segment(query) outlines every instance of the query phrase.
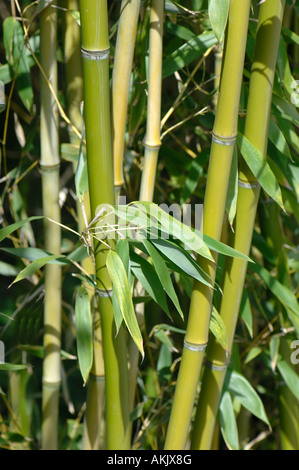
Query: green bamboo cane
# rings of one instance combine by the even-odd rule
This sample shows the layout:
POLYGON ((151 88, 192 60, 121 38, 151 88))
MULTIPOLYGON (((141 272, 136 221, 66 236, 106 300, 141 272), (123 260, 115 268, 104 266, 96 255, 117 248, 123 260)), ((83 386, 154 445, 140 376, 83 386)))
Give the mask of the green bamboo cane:
MULTIPOLYGON (((229 177, 233 152, 237 131, 238 111, 243 71, 250 5, 250 1, 239 2, 238 0, 231 0, 223 61, 222 75, 212 139, 210 160, 204 204, 203 219, 203 232, 209 236, 219 240, 221 236, 229 177)), ((184 449, 187 438, 196 391, 198 386, 203 356, 208 341, 209 325, 213 290, 195 281, 193 289, 183 352, 165 444, 165 449, 184 449)), ((215 263, 200 260, 201 265, 214 282, 216 267, 216 255, 215 263)))
MULTIPOLYGON (((87 387, 86 410, 84 422, 83 445, 83 450, 95 450, 102 447, 101 438, 101 425, 103 421, 104 397, 105 393, 104 362, 102 349, 101 326, 98 309, 96 307, 94 300, 94 296, 95 292, 90 285, 86 285, 90 298, 93 316, 94 336, 94 345, 93 364, 87 387)), ((64 0, 65 14, 65 27, 64 42, 67 98, 68 112, 70 120, 75 127, 80 131, 82 127, 82 121, 81 104, 83 100, 83 77, 80 42, 81 44, 80 28, 71 12, 78 10, 78 0, 64 0)), ((82 196, 82 200, 77 200, 78 229, 80 233, 84 232, 86 224, 91 221, 89 192, 82 196)), ((95 274, 95 270, 94 265, 90 257, 86 257, 81 263, 84 270, 90 274, 95 274)), ((79 145, 80 141, 69 125, 69 135, 71 143, 79 145)), ((77 165, 74 165, 75 172, 77 165)))
POLYGON ((118 195, 124 182, 123 169, 124 145, 129 91, 137 29, 140 6, 140 0, 122 0, 120 10, 120 16, 115 50, 112 79, 112 123, 113 145, 114 173, 114 180, 116 192, 118 195))
MULTIPOLYGON (((60 374, 61 310, 61 269, 59 265, 47 265, 45 271, 44 329, 43 391, 42 404, 42 449, 56 449, 58 445, 58 414, 59 392, 61 379, 60 374)), ((41 100, 40 135, 41 151, 40 165, 42 172, 42 192, 44 216, 60 223, 59 190, 59 172, 60 168, 58 122, 58 114, 56 104, 51 91, 45 78, 41 75, 41 100)), ((57 92, 57 64, 56 60, 57 28, 57 11, 54 2, 40 13, 40 35, 41 65, 47 78, 51 83, 54 91, 57 92)), ((45 234, 45 249, 55 254, 60 253, 61 237, 60 226, 46 219, 44 224, 45 234)))
MULTIPOLYGON (((191 449, 210 449, 220 398, 234 337, 235 330, 243 289, 247 266, 247 262, 239 259, 227 259, 223 287, 223 296, 221 304, 220 313, 226 327, 228 339, 228 353, 226 353, 219 343, 212 337, 207 353, 207 362, 203 377, 202 384, 193 431, 191 449)), ((251 76, 245 130, 245 135, 265 156, 267 147, 269 119, 272 97, 272 91, 278 47, 280 36, 282 16, 284 9, 285 0, 273 0, 272 2, 266 1, 260 7, 258 28, 256 40, 255 53, 251 76)), ((234 248, 245 254, 249 254, 259 195, 261 187, 242 159, 239 175, 239 186, 233 243, 234 248)))
MULTIPOLYGON (((92 219, 97 214, 102 205, 114 205, 114 187, 110 109, 108 13, 106 0, 80 0, 81 26, 81 37, 83 65, 84 100, 88 173, 92 219)), ((111 283, 106 266, 107 247, 95 239, 94 244, 94 249, 96 265, 97 287, 102 326, 106 384, 106 436, 108 449, 126 449, 130 447, 129 430, 129 409, 128 386, 127 357, 125 331, 121 328, 116 338, 113 312, 111 283)))

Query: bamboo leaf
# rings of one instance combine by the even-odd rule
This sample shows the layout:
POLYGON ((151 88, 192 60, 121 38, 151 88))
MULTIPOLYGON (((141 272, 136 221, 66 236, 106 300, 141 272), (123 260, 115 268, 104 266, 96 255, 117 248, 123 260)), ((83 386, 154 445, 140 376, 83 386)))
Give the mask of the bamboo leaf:
POLYGON ((23 364, 18 364, 4 363, 0 363, 0 371, 17 371, 26 369, 30 366, 29 365, 23 364))
POLYGON ((7 17, 3 23, 3 35, 7 61, 14 71, 17 77, 16 79, 19 93, 21 99, 26 108, 30 111, 32 111, 33 103, 33 92, 31 84, 30 69, 30 65, 29 63, 24 40, 24 33, 21 25, 19 21, 13 17, 7 17))
POLYGON ((239 443, 238 430, 231 396, 228 390, 225 390, 222 395, 219 406, 219 419, 221 432, 224 439, 228 448, 234 450, 239 450, 239 443))
POLYGON ((37 271, 50 262, 57 259, 61 258, 61 255, 50 255, 36 260, 29 265, 24 268, 18 275, 12 283, 11 285, 15 284, 15 283, 27 278, 31 276, 37 271))
POLYGON ((244 376, 235 371, 230 371, 228 376, 227 383, 228 390, 237 398, 244 408, 248 409, 252 414, 270 426, 270 424, 267 416, 262 402, 260 398, 254 389, 244 376))
POLYGON ((163 64, 162 77, 165 78, 184 67, 194 60, 202 56, 206 51, 208 49, 217 43, 217 40, 213 32, 205 32, 195 38, 190 40, 184 44, 171 54, 164 60, 163 64))
POLYGON ((174 289, 169 271, 164 260, 157 250, 151 242, 143 238, 143 243, 149 254, 152 260, 158 276, 163 287, 166 292, 172 301, 181 317, 184 318, 184 316, 180 306, 178 298, 174 289))
POLYGON ((107 268, 113 285, 113 289, 115 290, 119 306, 125 322, 131 336, 144 358, 143 341, 134 310, 130 288, 126 271, 122 261, 118 254, 114 250, 109 250, 107 257, 107 268))
POLYGON ((292 158, 290 150, 286 139, 279 127, 273 119, 270 119, 269 126, 269 138, 273 144, 277 147, 279 151, 289 159, 292 160, 292 158))
MULTIPOLYGON (((1 247, 0 250, 18 257, 27 259, 33 261, 50 256, 54 255, 50 253, 35 247, 17 248, 9 248, 1 247)), ((60 255, 61 260, 60 261, 57 257, 48 263, 55 264, 60 264, 64 265, 69 263, 64 259, 64 255, 60 255)))
POLYGON ((211 286, 206 275, 202 269, 190 255, 178 245, 170 240, 158 239, 156 240, 152 239, 151 241, 154 246, 167 258, 172 266, 175 265, 178 269, 174 268, 174 270, 178 270, 178 272, 183 272, 186 274, 208 286, 211 287, 211 286))
POLYGON ((238 158, 237 154, 236 147, 234 147, 229 182, 226 204, 226 211, 228 216, 228 220, 231 226, 232 226, 235 217, 237 204, 238 188, 238 158))
MULTIPOLYGON (((196 251, 200 255, 205 257, 212 261, 214 261, 209 249, 203 241, 203 236, 201 232, 192 228, 192 227, 182 222, 177 218, 173 217, 167 212, 156 204, 144 201, 133 202, 136 207, 144 207, 151 221, 155 220, 156 224, 152 224, 149 228, 151 238, 157 238, 158 230, 162 228, 163 232, 168 236, 170 235, 175 238, 181 241, 187 249, 196 251)), ((173 207, 177 212, 178 217, 181 215, 181 208, 178 206, 173 207)), ((169 212, 173 208, 169 207, 169 212)), ((201 213, 196 215, 200 217, 201 213)))
POLYGON ((84 383, 86 383, 93 363, 93 344, 92 321, 92 316, 91 312, 90 299, 86 288, 82 287, 77 290, 75 305, 75 314, 76 336, 79 366, 84 383))
POLYGON ((226 328, 224 323, 221 317, 214 306, 212 308, 210 323, 210 329, 214 335, 217 340, 226 352, 227 350, 228 352, 228 341, 226 328))
POLYGON ((280 188, 274 175, 263 155, 243 134, 239 134, 237 138, 238 146, 242 155, 250 169, 260 184, 268 195, 285 211, 284 207, 280 188))
POLYGON ((170 317, 167 301, 164 289, 155 270, 151 264, 146 260, 137 254, 132 252, 130 256, 130 268, 133 273, 143 286, 146 291, 155 302, 164 310, 166 314, 170 317))
POLYGON ((227 22, 229 12, 230 0, 209 0, 209 4, 208 9, 211 25, 215 35, 219 42, 222 40, 227 22))
POLYGON ((295 296, 292 291, 282 284, 271 275, 267 269, 257 264, 254 265, 250 264, 250 269, 257 273, 260 277, 265 283, 270 290, 284 306, 288 313, 290 319, 298 335, 299 335, 299 307, 298 302, 295 296))
POLYGON ((18 274, 19 270, 14 266, 2 261, 0 261, 0 275, 5 276, 15 276, 18 274))
POLYGON ((223 255, 242 259, 246 261, 252 261, 249 257, 225 244, 204 234, 203 235, 203 239, 204 243, 208 246, 209 249, 223 255))
POLYGON ((1 229, 0 230, 0 242, 7 237, 16 230, 20 228, 27 223, 32 221, 35 220, 41 219, 44 217, 42 216, 35 216, 19 221, 1 229))
POLYGON ((292 367, 285 361, 281 358, 280 357, 277 363, 277 367, 286 384, 296 398, 298 401, 299 399, 299 377, 298 375, 292 367))
MULTIPOLYGON (((121 239, 117 241, 116 247, 116 251, 120 258, 121 259, 126 271, 128 277, 129 279, 129 274, 130 270, 129 269, 129 246, 128 241, 124 239, 121 239)), ((113 304, 114 316, 116 327, 116 335, 118 334, 119 330, 120 327, 123 321, 123 317, 118 301, 115 290, 113 292, 112 298, 113 304)))

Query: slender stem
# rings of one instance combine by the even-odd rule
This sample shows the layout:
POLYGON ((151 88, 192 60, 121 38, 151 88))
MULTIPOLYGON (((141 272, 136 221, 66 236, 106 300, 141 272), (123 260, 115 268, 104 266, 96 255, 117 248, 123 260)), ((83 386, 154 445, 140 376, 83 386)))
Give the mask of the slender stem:
MULTIPOLYGON (((269 120, 272 97, 272 91, 284 4, 284 0, 274 0, 270 2, 261 3, 260 9, 254 61, 252 68, 245 131, 246 137, 266 156, 269 120)), ((191 445, 193 449, 210 449, 221 393, 228 363, 226 353, 216 339, 212 338, 207 353, 208 365, 205 369, 193 432, 191 445)), ((235 232, 232 245, 241 252, 248 255, 250 250, 252 234, 255 220, 260 188, 255 178, 242 159, 239 177, 239 185, 237 207, 235 222, 235 232)), ((220 312, 227 330, 230 355, 234 337, 247 266, 247 262, 235 258, 227 259, 223 288, 223 295, 220 312)))
MULTIPOLYGON (((221 236, 230 171, 234 145, 237 132, 238 113, 247 34, 250 4, 249 0, 242 2, 231 0, 223 61, 221 83, 213 132, 209 169, 204 203, 203 222, 203 232, 219 241, 221 236)), ((166 449, 184 449, 186 443, 194 401, 199 379, 204 352, 208 339, 210 315, 212 303, 213 289, 195 281, 193 289, 183 352, 168 429, 165 446, 166 449)), ((215 263, 205 260, 199 262, 214 283, 216 267, 216 255, 215 263)))
POLYGON ((114 173, 114 180, 116 188, 120 187, 124 184, 123 169, 124 140, 126 124, 127 110, 130 83, 134 53, 134 50, 140 6, 140 0, 122 0, 120 10, 120 16, 116 44, 112 80, 112 121, 113 143, 114 173))
MULTIPOLYGON (((80 0, 84 95, 87 158, 91 211, 92 220, 104 205, 114 205, 114 188, 110 110, 109 71, 109 48, 107 0, 80 0)), ((108 449, 126 449, 130 447, 129 430, 129 407, 128 384, 127 357, 125 330, 121 328, 116 338, 111 291, 111 283, 106 266, 107 247, 95 239, 94 248, 96 267, 97 284, 99 295, 99 307, 101 316, 106 382, 106 436, 108 449)))
POLYGON ((164 3, 159 0, 152 0, 150 16, 149 58, 148 81, 148 94, 147 123, 146 134, 144 142, 145 149, 144 162, 144 166, 142 175, 139 199, 145 201, 152 201, 153 197, 156 172, 159 151, 161 143, 160 135, 161 119, 161 104, 162 82, 162 63, 163 41, 163 27, 164 3))
MULTIPOLYGON (((60 373, 61 313, 61 269, 59 265, 47 265, 45 271, 44 331, 43 393, 42 415, 42 448, 56 450, 58 445, 58 413, 59 389, 61 380, 60 373)), ((60 219, 59 194, 59 167, 60 163, 59 152, 58 119, 58 110, 50 88, 42 74, 41 79, 41 121, 40 125, 41 155, 40 163, 42 171, 42 191, 44 215, 59 223, 60 219)), ((57 12, 54 1, 50 6, 46 7, 40 15, 41 66, 54 91, 57 92, 57 64, 56 60, 57 28, 57 12)), ((44 225, 45 231, 45 249, 55 254, 60 253, 61 239, 61 231, 59 225, 46 220, 44 225)))

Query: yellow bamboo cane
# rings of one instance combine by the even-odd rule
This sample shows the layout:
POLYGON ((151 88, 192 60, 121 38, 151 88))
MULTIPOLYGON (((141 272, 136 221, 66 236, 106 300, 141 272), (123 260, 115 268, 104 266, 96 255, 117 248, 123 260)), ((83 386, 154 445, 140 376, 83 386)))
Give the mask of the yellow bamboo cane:
MULTIPOLYGON (((229 177, 234 145, 237 132, 238 112, 242 79, 249 15, 250 1, 239 2, 238 0, 231 0, 226 37, 221 80, 217 109, 213 131, 209 169, 204 203, 203 222, 203 232, 209 236, 219 240, 221 236, 229 177)), ((198 386, 203 356, 208 340, 210 315, 212 303, 213 290, 195 281, 193 289, 183 352, 166 439, 165 449, 184 449, 186 443, 196 391, 198 386)), ((216 266, 216 255, 214 263, 207 261, 199 261, 214 283, 216 266)))
MULTIPOLYGON (((59 391, 61 379, 60 374, 61 301, 61 269, 59 265, 52 265, 48 264, 45 270, 44 334, 43 390, 42 409, 42 448, 56 450, 58 445, 58 413, 59 391)), ((60 168, 58 122, 58 111, 53 95, 43 75, 41 81, 41 120, 40 125, 41 155, 40 164, 42 172, 42 190, 44 215, 56 222, 60 223, 59 190, 59 172, 60 168)), ((56 60, 57 26, 57 12, 54 1, 41 12, 40 18, 41 42, 41 65, 54 90, 57 92, 57 64, 56 60)), ((59 225, 51 222, 46 219, 44 224, 45 232, 45 249, 57 255, 60 251, 61 237, 59 225)))
MULTIPOLYGON (((254 62, 252 68, 245 131, 246 137, 266 156, 270 110, 272 96, 272 90, 284 5, 284 0, 274 0, 270 2, 264 2, 260 7, 258 27, 254 62)), ((205 369, 193 432, 191 445, 193 449, 210 449, 220 397, 228 364, 227 354, 216 339, 212 338, 207 353, 207 365, 205 369)), ((242 160, 239 175, 239 185, 234 237, 233 244, 234 248, 247 255, 249 254, 259 195, 260 187, 256 179, 242 160)), ((228 357, 231 352, 247 266, 247 262, 234 258, 227 261, 223 286, 223 297, 221 303, 220 313, 227 330, 229 350, 228 357)))
POLYGON ((113 146, 114 172, 114 183, 117 194, 119 194, 121 188, 124 183, 123 170, 124 143, 130 82, 134 53, 134 51, 140 6, 140 0, 122 0, 120 10, 120 15, 114 59, 112 79, 112 124, 113 146))

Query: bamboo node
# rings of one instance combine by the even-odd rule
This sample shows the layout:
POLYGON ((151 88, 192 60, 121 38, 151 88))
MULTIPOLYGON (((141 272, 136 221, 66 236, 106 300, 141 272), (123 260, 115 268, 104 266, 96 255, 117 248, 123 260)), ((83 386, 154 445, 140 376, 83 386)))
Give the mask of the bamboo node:
POLYGON ((232 136, 228 137, 220 136, 212 132, 212 141, 217 144, 227 146, 234 145, 236 141, 237 135, 232 136))
POLYGON ((39 165, 40 167, 43 172, 48 172, 55 171, 60 168, 60 161, 57 163, 51 165, 47 164, 43 164, 40 160, 39 165))
POLYGON ((229 363, 228 362, 224 364, 217 364, 212 362, 207 359, 206 358, 205 364, 209 369, 219 371, 226 371, 227 368, 229 363))
POLYGON ((113 291, 112 289, 102 289, 96 288, 96 290, 97 294, 101 297, 112 297, 113 291))
POLYGON ((98 50, 88 50, 81 47, 81 51, 82 57, 89 60, 98 61, 104 60, 108 58, 110 54, 110 47, 106 48, 108 49, 98 50))
POLYGON ((253 182, 248 181, 246 182, 239 179, 238 181, 238 185, 241 187, 249 189, 253 189, 261 187, 258 181, 251 181, 253 182))
POLYGON ((100 376, 92 374, 91 372, 89 375, 89 377, 90 379, 95 381, 98 382, 105 382, 105 376, 101 375, 100 376))
POLYGON ((197 343, 192 343, 188 342, 185 338, 184 343, 184 348, 189 350, 192 351, 196 352, 200 352, 205 350, 207 346, 207 343, 195 344, 197 343))

